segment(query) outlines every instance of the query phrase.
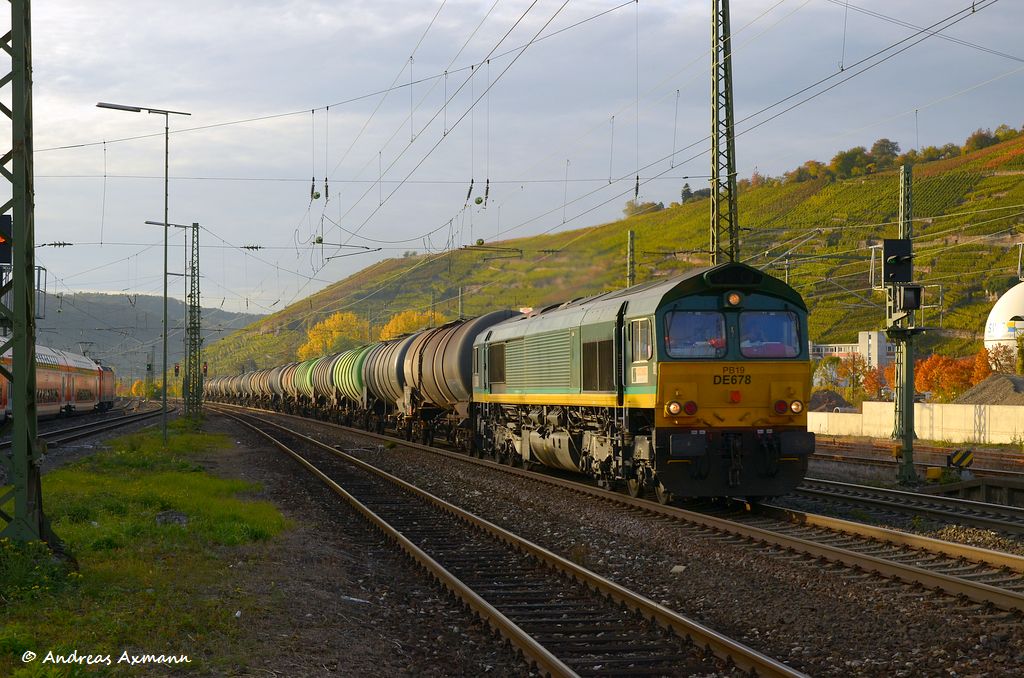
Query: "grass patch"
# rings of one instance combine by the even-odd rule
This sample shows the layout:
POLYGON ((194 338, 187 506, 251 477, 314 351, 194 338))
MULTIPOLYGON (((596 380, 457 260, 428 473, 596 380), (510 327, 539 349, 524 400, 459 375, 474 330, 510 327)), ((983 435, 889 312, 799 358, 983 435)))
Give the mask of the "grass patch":
POLYGON ((244 595, 224 579, 240 545, 269 539, 287 527, 286 520, 272 504, 240 497, 259 488, 254 483, 214 477, 204 472, 196 458, 230 446, 227 437, 198 433, 176 425, 164 450, 158 432, 125 436, 110 443, 110 449, 43 477, 43 491, 48 515, 56 531, 78 560, 79 571, 72 571, 49 555, 45 545, 0 542, 0 612, 6 621, 0 633, 0 675, 27 677, 138 673, 138 669, 116 663, 122 652, 190 656, 191 663, 162 669, 209 672, 226 660, 224 649, 242 630, 234 612, 245 607, 244 595), (56 654, 111 655, 112 666, 46 665, 40 662, 50 650, 56 654), (31 649, 39 658, 25 665, 21 655, 31 649))

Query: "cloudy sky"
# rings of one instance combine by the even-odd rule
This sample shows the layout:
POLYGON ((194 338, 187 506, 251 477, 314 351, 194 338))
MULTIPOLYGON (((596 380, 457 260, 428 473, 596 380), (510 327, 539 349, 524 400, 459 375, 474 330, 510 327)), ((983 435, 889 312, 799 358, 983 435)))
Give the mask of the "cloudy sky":
MULTIPOLYGON (((710 0, 324 0, 182 0, 176 1, 52 0, 33 7, 37 243, 70 242, 69 248, 39 247, 38 262, 48 268, 50 292, 81 290, 160 294, 163 233, 143 222, 163 220, 163 116, 98 109, 99 101, 188 112, 170 117, 170 222, 202 224, 203 305, 256 312, 274 311, 384 257, 595 224, 617 218, 640 173, 641 199, 671 202, 684 181, 701 188, 708 177, 710 0)), ((827 161, 839 150, 889 137, 906 149, 962 140, 976 128, 1024 124, 1024 51, 1019 40, 1024 4, 1010 0, 856 0, 735 0, 732 9, 739 175, 783 173, 810 158, 827 161)), ((170 271, 182 272, 184 253, 181 230, 171 229, 170 271)), ((171 294, 183 298, 181 278, 171 278, 171 294)))

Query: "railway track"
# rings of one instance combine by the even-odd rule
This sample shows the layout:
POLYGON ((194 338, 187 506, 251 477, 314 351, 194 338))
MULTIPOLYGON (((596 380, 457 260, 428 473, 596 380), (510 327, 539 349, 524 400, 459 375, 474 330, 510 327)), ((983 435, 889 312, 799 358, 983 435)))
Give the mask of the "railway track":
POLYGON ((214 410, 230 417, 263 436, 311 472, 395 542, 479 616, 522 651, 523 655, 544 674, 555 676, 618 675, 687 675, 728 671, 731 666, 762 676, 800 676, 799 672, 599 576, 547 550, 417 488, 346 453, 278 423, 218 407, 214 410))
MULTIPOLYGON (((816 442, 816 450, 811 459, 890 468, 895 468, 897 462, 892 455, 891 447, 872 443, 868 444, 828 439, 818 435, 816 442)), ((1019 478, 1024 474, 1024 454, 1002 452, 995 450, 977 450, 975 454, 976 464, 970 467, 971 473, 978 477, 1019 478)), ((915 466, 921 470, 931 467, 946 467, 946 456, 951 453, 952 449, 915 445, 915 466)))
MULTIPOLYGON (((45 441, 47 445, 53 447, 98 433, 119 428, 123 426, 141 421, 160 415, 162 410, 157 410, 130 415, 126 414, 112 419, 108 418, 83 423, 63 428, 48 430, 40 433, 39 437, 45 441)), ((11 440, 0 441, 0 449, 8 449, 11 445, 11 440)))
POLYGON ((919 515, 947 523, 965 525, 1017 535, 1024 534, 1024 509, 1014 507, 936 495, 879 488, 828 480, 807 478, 793 494, 797 496, 833 503, 838 502, 903 514, 919 515))
MULTIPOLYGON (((317 421, 321 425, 380 440, 385 440, 473 465, 481 465, 523 478, 559 487, 594 498, 611 502, 627 510, 639 510, 676 521, 735 540, 746 541, 773 557, 781 553, 796 553, 904 582, 1009 611, 1024 611, 1024 587, 1021 582, 1024 571, 1024 558, 1012 555, 814 514, 805 514, 779 509, 777 513, 754 515, 735 513, 725 516, 668 506, 546 474, 502 465, 492 461, 472 458, 462 454, 348 427, 317 421)), ((277 416, 309 422, 302 417, 273 413, 277 416)))

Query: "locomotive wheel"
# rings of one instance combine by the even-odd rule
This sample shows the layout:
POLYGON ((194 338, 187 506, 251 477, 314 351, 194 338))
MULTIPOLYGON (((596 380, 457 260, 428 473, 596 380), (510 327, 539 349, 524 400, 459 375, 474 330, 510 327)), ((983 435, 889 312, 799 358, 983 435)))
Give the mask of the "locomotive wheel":
POLYGON ((637 498, 642 496, 644 492, 644 487, 640 479, 634 478, 630 478, 625 481, 625 485, 626 493, 632 498, 637 498))
POLYGON ((655 495, 659 504, 665 505, 670 504, 673 500, 673 494, 659 481, 655 481, 654 489, 655 491, 655 495))

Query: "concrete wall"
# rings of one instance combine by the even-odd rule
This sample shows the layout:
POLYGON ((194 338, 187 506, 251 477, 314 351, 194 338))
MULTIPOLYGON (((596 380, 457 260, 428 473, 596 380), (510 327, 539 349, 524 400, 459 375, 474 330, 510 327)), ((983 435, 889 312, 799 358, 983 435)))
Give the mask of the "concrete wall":
MULTIPOLYGON (((915 432, 921 440, 999 444, 1021 442, 1024 438, 1024 407, 1016 406, 935 404, 919 404, 915 406, 915 432)), ((885 438, 891 435, 893 428, 893 402, 864 402, 863 413, 808 413, 808 429, 824 435, 863 436, 885 438)))

